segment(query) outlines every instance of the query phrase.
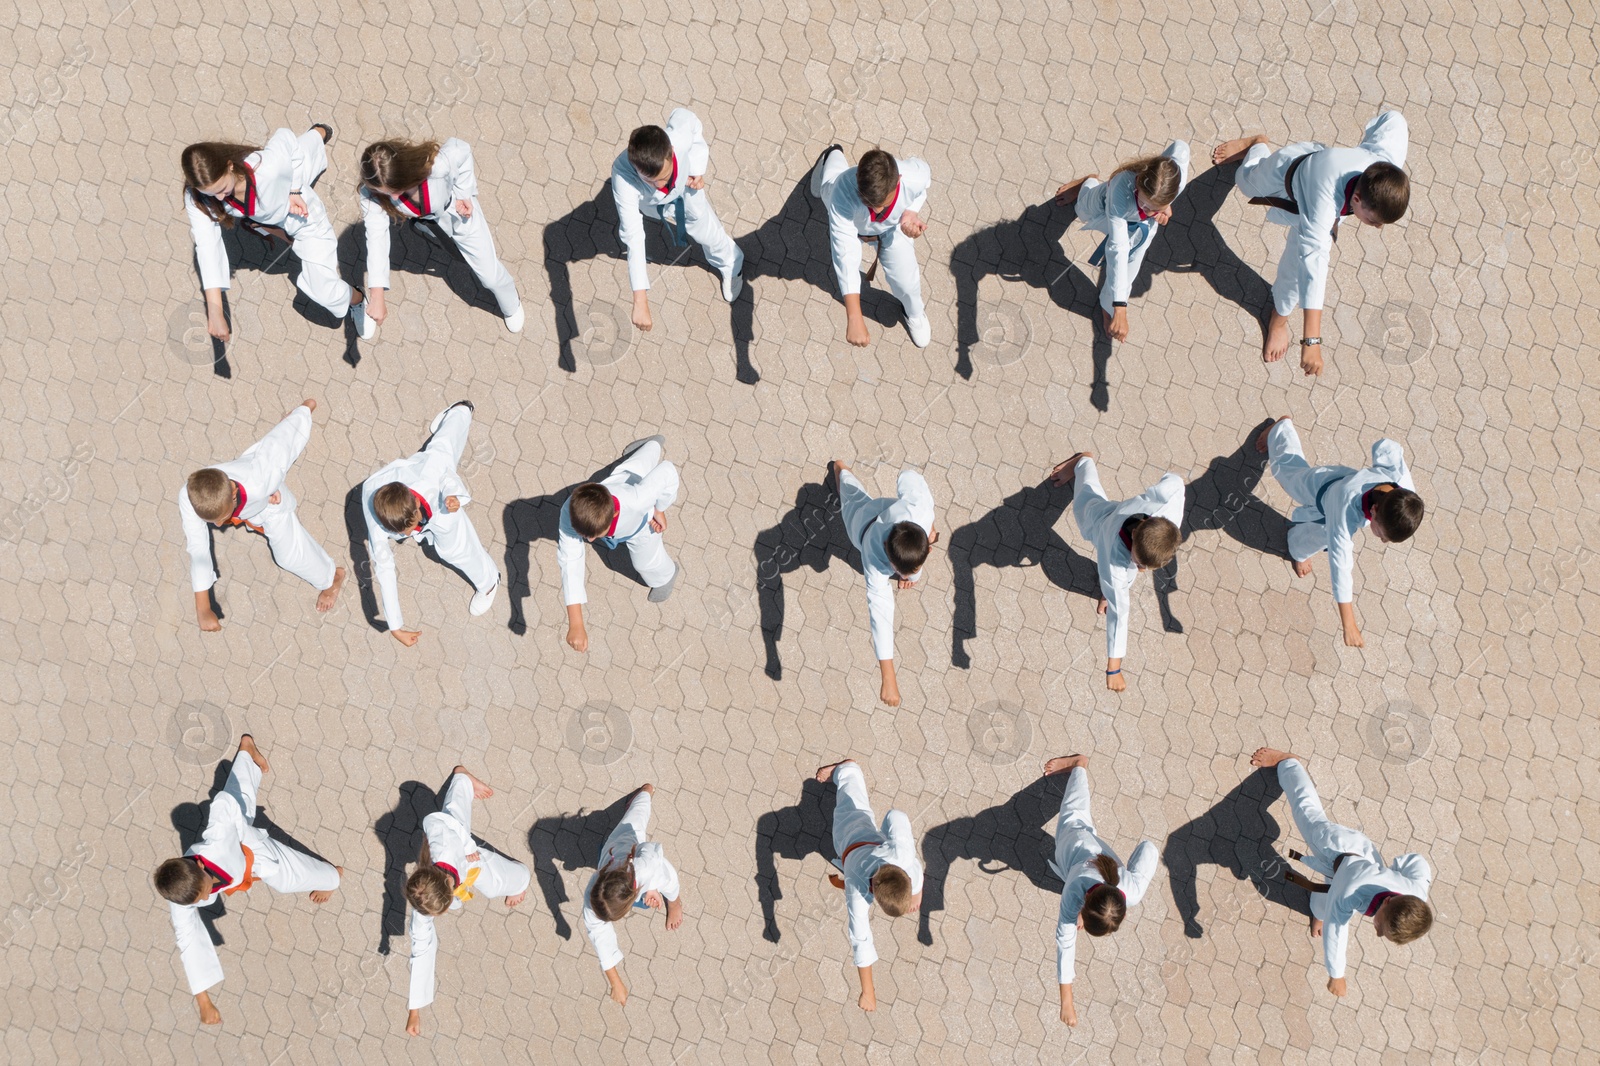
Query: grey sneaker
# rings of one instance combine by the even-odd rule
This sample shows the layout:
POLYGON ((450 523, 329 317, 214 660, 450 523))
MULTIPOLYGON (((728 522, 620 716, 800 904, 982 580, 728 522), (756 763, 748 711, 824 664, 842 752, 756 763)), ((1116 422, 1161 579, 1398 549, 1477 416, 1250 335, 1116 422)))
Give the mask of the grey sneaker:
POLYGON ((665 585, 651 589, 648 596, 649 601, 653 603, 661 603, 670 598, 676 582, 681 573, 681 564, 675 564, 674 574, 665 585))

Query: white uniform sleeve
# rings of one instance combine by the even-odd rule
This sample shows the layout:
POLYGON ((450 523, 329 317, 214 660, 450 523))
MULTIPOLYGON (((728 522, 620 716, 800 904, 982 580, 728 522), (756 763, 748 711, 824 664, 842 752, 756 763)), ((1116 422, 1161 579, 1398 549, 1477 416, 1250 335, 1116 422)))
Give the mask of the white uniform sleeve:
POLYGON ((1304 310, 1320 310, 1324 307, 1327 277, 1334 231, 1342 206, 1343 188, 1317 189, 1300 204, 1301 214, 1297 216, 1300 260, 1298 271, 1301 305, 1304 310))
POLYGON ((1112 306, 1128 303, 1133 279, 1128 268, 1129 241, 1127 220, 1120 215, 1112 213, 1107 216, 1107 233, 1104 263, 1106 274, 1104 289, 1109 293, 1112 306))
POLYGON ((613 923, 601 920, 588 904, 588 893, 586 889, 582 911, 582 917, 586 932, 597 953, 601 969, 607 971, 619 965, 625 957, 619 946, 613 923))
POLYGON ((675 465, 670 461, 662 461, 655 466, 641 481, 638 487, 643 497, 651 499, 653 507, 657 510, 665 511, 675 502, 680 485, 680 475, 675 465))
POLYGON ((862 253, 860 234, 847 207, 837 202, 844 197, 843 175, 832 188, 832 195, 826 195, 825 204, 828 216, 831 255, 841 296, 860 294, 862 253))
POLYGON ((1419 884, 1420 888, 1416 894, 1425 899, 1433 877, 1431 868, 1425 859, 1418 853, 1408 853, 1397 858, 1392 866, 1397 872, 1419 884))
POLYGON ((434 917, 412 910, 410 937, 410 983, 408 1009, 419 1010, 432 1004, 435 996, 435 975, 438 944, 434 917))
POLYGON ((677 108, 670 114, 665 128, 672 134, 686 135, 689 143, 684 163, 687 177, 701 177, 706 173, 709 163, 709 143, 704 139, 703 124, 696 114, 687 108, 677 108))
POLYGON ((1115 506, 1108 500, 1099 478, 1097 466, 1092 457, 1080 459, 1075 469, 1074 513, 1079 525, 1081 534, 1092 543, 1099 544, 1098 529, 1115 506))
POLYGON ((1117 568, 1113 566, 1109 558, 1109 551, 1102 551, 1097 561, 1102 593, 1107 603, 1106 617, 1107 659, 1123 659, 1127 647, 1131 581, 1124 584, 1117 568))
POLYGON ((1138 905, 1147 891, 1158 868, 1158 854, 1154 844, 1149 841, 1142 841, 1134 850, 1127 864, 1119 886, 1123 891, 1126 905, 1130 907, 1138 905))
POLYGON ((184 201, 191 228, 203 290, 215 289, 226 290, 231 287, 230 267, 219 223, 210 217, 197 206, 191 193, 185 189, 184 201))
POLYGON ((928 164, 920 158, 913 157, 897 161, 902 185, 902 192, 906 198, 905 210, 920 212, 926 204, 931 183, 931 170, 928 164))
POLYGON ((865 576, 871 637, 875 656, 879 661, 892 660, 895 652, 894 631, 894 621, 895 609, 893 579, 868 568, 865 576))
POLYGON ((1390 477, 1403 488, 1414 491, 1414 484, 1404 459, 1402 446, 1392 439, 1384 438, 1374 443, 1371 450, 1372 467, 1390 477))
POLYGON ((1352 915, 1345 906, 1337 904, 1330 908, 1328 918, 1324 921, 1323 935, 1325 962, 1325 968, 1330 977, 1336 979, 1343 978, 1346 973, 1348 930, 1352 915))
POLYGON ((192 995, 198 995, 221 982, 224 976, 216 950, 195 907, 175 904, 168 902, 177 945, 192 995))
POLYGON ((681 896, 681 887, 679 877, 675 867, 663 855, 661 862, 665 882, 660 891, 665 899, 669 901, 675 901, 681 896))
POLYGON ((1147 492, 1147 496, 1155 506, 1149 513, 1154 517, 1165 518, 1181 529, 1185 502, 1185 485, 1180 475, 1170 472, 1163 476, 1161 480, 1147 492))
POLYGON ((636 292, 650 289, 650 284, 640 192, 631 180, 621 173, 622 168, 632 169, 625 152, 613 165, 612 190, 619 221, 618 236, 625 249, 631 290, 636 292))
POLYGON ((398 591, 392 541, 386 530, 379 524, 372 510, 372 494, 364 491, 363 508, 367 525, 369 548, 373 579, 378 586, 382 602, 385 620, 391 632, 403 630, 404 622, 398 591))
POLYGON ((245 451, 244 456, 252 459, 267 468, 271 476, 263 479, 267 496, 281 488, 289 469, 302 453, 309 440, 313 425, 312 411, 302 403, 291 412, 263 438, 245 451))
MULTIPOLYGON (((897 852, 904 852, 915 857, 915 839, 909 818, 905 812, 892 808, 887 812, 883 824, 885 834, 894 845, 897 852)), ((924 873, 920 862, 913 862, 905 868, 911 882, 912 895, 920 894, 923 888, 924 873)))
POLYGON ((1397 166, 1403 167, 1408 154, 1409 132, 1407 121, 1399 111, 1386 111, 1375 117, 1365 127, 1361 147, 1397 166))
POLYGON ((853 966, 863 968, 873 965, 878 959, 870 923, 870 903, 868 898, 847 883, 846 893, 847 913, 847 935, 851 948, 853 966))
POLYGON ((1333 598, 1337 604, 1351 603, 1353 599, 1353 533, 1349 527, 1351 507, 1347 499, 1337 514, 1326 514, 1325 519, 1328 535, 1328 555, 1333 598))
POLYGON ((1084 892, 1078 887, 1083 879, 1079 878, 1064 888, 1060 903, 1056 936, 1058 971, 1058 984, 1068 985, 1073 983, 1075 976, 1075 948, 1077 936, 1077 920, 1084 901, 1084 892))
POLYGON ((560 513, 557 543, 558 564, 561 576, 564 606, 587 603, 585 579, 587 542, 574 531, 570 518, 570 501, 563 503, 560 513))
POLYGON ((299 138, 287 128, 280 128, 274 132, 262 151, 264 166, 281 161, 286 162, 291 182, 289 191, 303 193, 315 174, 310 173, 310 161, 300 147, 299 138))
POLYGON ((468 852, 472 850, 471 832, 474 796, 472 779, 468 775, 458 772, 453 774, 447 785, 441 807, 441 812, 456 822, 465 841, 464 845, 468 852))
POLYGON ((188 496, 186 483, 180 486, 178 504, 186 546, 190 557, 191 583, 194 593, 204 592, 213 587, 216 581, 216 571, 211 549, 211 539, 207 524, 194 510, 188 496))
POLYGON ((470 200, 478 195, 474 161, 470 146, 461 138, 450 138, 441 145, 440 155, 448 164, 448 177, 452 201, 464 199, 470 200))
POLYGON ((388 289, 390 285, 391 218, 377 200, 377 195, 363 188, 358 196, 364 226, 366 249, 366 283, 369 288, 388 289))

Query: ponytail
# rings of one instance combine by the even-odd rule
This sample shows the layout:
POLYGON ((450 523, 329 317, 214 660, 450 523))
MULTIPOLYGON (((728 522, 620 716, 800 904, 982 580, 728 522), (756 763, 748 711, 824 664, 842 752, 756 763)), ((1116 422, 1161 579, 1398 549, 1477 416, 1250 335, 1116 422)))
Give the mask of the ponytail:
POLYGON ((1117 931, 1126 915, 1126 902, 1124 894, 1119 888, 1120 874, 1117 864, 1109 855, 1102 853, 1094 857, 1092 863, 1104 882, 1091 887, 1086 894, 1083 906, 1080 912, 1085 932, 1092 936, 1099 937, 1117 931))
POLYGON ((1120 873, 1117 863, 1108 855, 1102 853, 1095 856, 1092 863, 1100 874, 1106 886, 1116 889, 1120 882, 1120 873))
POLYGON ((1153 155, 1124 162, 1112 175, 1112 179, 1122 172, 1131 172, 1134 176, 1136 188, 1153 207, 1160 208, 1167 206, 1176 198, 1181 186, 1181 171, 1176 162, 1168 156, 1153 155))

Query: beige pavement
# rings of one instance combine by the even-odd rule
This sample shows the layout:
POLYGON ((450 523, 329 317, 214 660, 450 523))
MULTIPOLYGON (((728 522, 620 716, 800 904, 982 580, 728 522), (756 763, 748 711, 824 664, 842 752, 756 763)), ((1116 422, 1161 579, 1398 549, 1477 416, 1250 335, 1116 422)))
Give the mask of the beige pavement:
MULTIPOLYGON (((1230 21, 1183 3, 761 3, 697 8, 536 0, 404 9, 120 1, 0 10, 13 51, 1 80, 0 655, 0 906, 0 1058, 7 1062, 746 1062, 1579 1063, 1600 1058, 1600 801, 1594 526, 1600 450, 1593 307, 1599 293, 1596 46, 1587 14, 1510 4, 1246 3, 1230 21), (254 140, 325 118, 339 130, 320 189, 340 230, 356 224, 355 157, 377 135, 462 136, 475 147, 483 208, 527 307, 527 329, 511 337, 463 268, 408 235, 381 334, 360 344, 294 306, 290 278, 246 237, 230 297, 236 339, 213 361, 180 201, 179 149, 205 136, 254 140), (409 652, 368 622, 354 583, 331 616, 249 536, 219 536, 221 634, 196 629, 174 496, 189 469, 236 454, 305 395, 321 400, 311 444, 289 478, 306 525, 347 565, 346 493, 382 463, 416 448, 437 409, 464 396, 478 407, 464 469, 473 521, 509 579, 488 616, 469 618, 467 586, 408 547, 398 557, 406 613, 425 633, 409 652), (1411 120, 1412 214, 1385 232, 1347 228, 1333 257, 1324 377, 1260 363, 1256 321, 1283 237, 1204 163, 1217 139, 1245 130, 1347 143, 1385 105, 1411 120), (245 728, 273 761, 262 798, 271 820, 347 869, 345 888, 324 908, 257 889, 222 918, 222 1029, 201 1032, 151 877, 245 728), (1295 835, 1281 800, 1263 813, 1248 753, 1264 741, 1309 753, 1332 814, 1434 864, 1435 932, 1407 949, 1355 933, 1350 998, 1334 1002, 1300 914, 1262 895, 1295 835), (1324 563, 1298 583, 1278 554, 1288 502, 1245 445, 1265 417, 1288 412, 1322 461, 1355 462, 1381 434, 1402 441, 1431 514, 1412 544, 1357 552, 1365 651, 1342 647, 1324 563), (849 349, 805 172, 829 141, 923 156, 935 175, 920 256, 935 340, 919 351, 896 323, 849 349), (748 257, 748 296, 730 310, 698 254, 654 268, 654 333, 632 331, 605 177, 630 128, 694 107, 713 143, 709 194, 748 257), (393 899, 418 797, 462 760, 499 791, 474 822, 484 840, 539 870, 519 910, 477 906, 441 922, 440 994, 421 1041, 405 1038, 406 940, 393 899), (669 603, 591 562, 588 656, 565 647, 550 498, 656 430, 684 475, 667 542, 685 569, 669 603), (805 774, 846 752, 865 761, 877 800, 909 811, 930 867, 929 922, 877 920, 879 1011, 862 1015, 805 774), (1108 491, 1126 496, 1173 469, 1191 481, 1191 525, 1165 621, 1148 577, 1135 590, 1128 693, 1106 693, 1087 551, 1047 470, 1085 446, 1101 456, 1108 491), (1080 951, 1076 1031, 1056 1021, 1053 882, 1040 872, 1058 782, 1035 783, 1045 755, 1092 750, 1098 827, 1126 853, 1142 835, 1165 849, 1163 871, 1124 931, 1080 951), (1057 185, 1177 137, 1195 145, 1196 175, 1134 290, 1131 339, 1110 351, 1090 330, 1092 235, 1047 205, 1057 185), (900 710, 879 707, 862 591, 820 480, 835 455, 883 491, 903 464, 927 473, 944 533, 921 591, 899 597, 900 710), (682 872, 688 918, 681 931, 627 921, 629 1006, 613 1005, 578 916, 588 844, 573 822, 647 780, 658 787, 652 832, 682 872)), ((865 307, 892 323, 881 278, 865 307)))

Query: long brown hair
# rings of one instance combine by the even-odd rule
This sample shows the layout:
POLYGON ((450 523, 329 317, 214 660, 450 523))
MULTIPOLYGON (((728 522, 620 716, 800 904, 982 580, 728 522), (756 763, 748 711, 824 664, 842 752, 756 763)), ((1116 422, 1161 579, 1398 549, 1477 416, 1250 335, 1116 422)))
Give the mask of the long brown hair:
POLYGON ((225 227, 232 227, 235 221, 225 210, 221 201, 204 194, 200 191, 226 176, 231 166, 236 172, 244 174, 248 183, 254 185, 245 163, 247 155, 260 151, 260 147, 226 142, 201 142, 187 146, 181 156, 181 168, 184 176, 186 192, 201 211, 225 227))
POLYGON ((1126 171, 1134 174, 1136 187, 1152 207, 1161 208, 1167 206, 1175 199, 1180 189, 1182 175, 1178 164, 1169 156, 1155 155, 1131 160, 1120 165, 1111 177, 1126 171))
POLYGON ((1126 903, 1124 895, 1119 888, 1120 876, 1116 862, 1109 856, 1103 853, 1093 858, 1093 863, 1105 883, 1091 887, 1086 894, 1084 904, 1080 913, 1083 920, 1085 932, 1092 936, 1099 937, 1117 931, 1126 915, 1126 903))
MULTIPOLYGON (((440 148, 438 141, 409 142, 404 140, 392 139, 372 143, 363 150, 359 167, 359 186, 374 190, 380 187, 397 190, 409 189, 418 186, 428 178, 440 148)), ((391 216, 398 219, 406 217, 394 207, 388 196, 378 194, 375 198, 381 207, 391 216)))

